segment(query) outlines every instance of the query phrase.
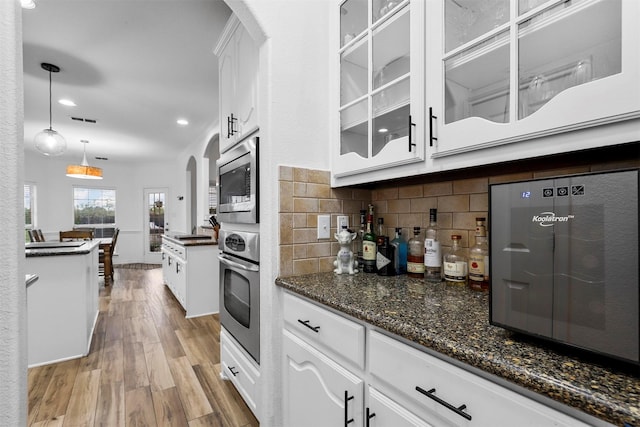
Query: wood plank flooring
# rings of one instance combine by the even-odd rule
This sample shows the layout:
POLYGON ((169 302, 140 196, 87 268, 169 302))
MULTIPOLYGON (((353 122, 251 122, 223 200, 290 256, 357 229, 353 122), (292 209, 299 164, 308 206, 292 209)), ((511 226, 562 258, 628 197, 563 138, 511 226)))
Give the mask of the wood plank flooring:
POLYGON ((217 315, 186 319, 184 311, 163 283, 161 269, 146 270, 116 268, 113 283, 105 287, 101 282, 99 312, 90 352, 86 357, 28 369, 28 426, 188 426, 192 427, 209 426, 259 426, 258 422, 230 382, 220 380, 219 343, 220 324, 217 315))

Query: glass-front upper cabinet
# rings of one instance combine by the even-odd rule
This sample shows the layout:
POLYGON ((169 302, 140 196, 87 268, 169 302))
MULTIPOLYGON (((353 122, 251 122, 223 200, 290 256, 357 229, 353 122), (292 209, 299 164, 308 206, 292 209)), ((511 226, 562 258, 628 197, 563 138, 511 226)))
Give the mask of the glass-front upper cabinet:
POLYGON ((607 123, 640 118, 640 2, 636 0, 444 0, 432 3, 427 15, 443 21, 431 36, 439 40, 433 52, 437 58, 427 73, 438 76, 432 91, 440 95, 426 101, 434 109, 432 120, 437 120, 433 144, 436 148, 432 158, 444 157, 464 152, 607 123))
POLYGON ((424 161, 424 79, 424 1, 372 0, 346 0, 339 2, 339 103, 338 107, 339 133, 334 149, 332 170, 335 177, 351 175, 408 163, 424 161))

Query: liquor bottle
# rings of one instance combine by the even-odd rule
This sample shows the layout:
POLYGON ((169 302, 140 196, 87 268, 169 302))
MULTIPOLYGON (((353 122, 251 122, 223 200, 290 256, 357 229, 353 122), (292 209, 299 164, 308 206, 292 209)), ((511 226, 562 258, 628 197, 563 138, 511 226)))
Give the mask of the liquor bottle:
POLYGON ((489 251, 486 237, 485 218, 476 217, 475 240, 475 244, 469 250, 468 272, 469 276, 469 285, 471 289, 482 291, 489 291, 489 251))
POLYGON ((380 217, 377 220, 377 228, 378 226, 377 232, 378 230, 376 242, 378 246, 382 244, 383 241, 386 236, 386 234, 384 230, 384 218, 380 217))
POLYGON ((452 248, 443 256, 444 272, 444 276, 446 284, 453 285, 460 285, 465 286, 467 282, 467 258, 462 247, 460 245, 461 235, 451 235, 452 243, 452 248))
POLYGON ((408 245, 407 268, 407 273, 409 277, 418 278, 424 278, 424 245, 423 241, 420 237, 420 227, 414 227, 413 232, 414 236, 409 240, 408 245))
POLYGON ((357 234, 357 236, 354 240, 354 256, 356 256, 358 261, 358 268, 361 272, 363 268, 363 237, 365 233, 366 221, 366 215, 367 211, 363 209, 360 212, 360 228, 357 234))
POLYGON ((442 281, 442 273, 441 269, 442 261, 442 256, 439 242, 437 236, 437 209, 430 209, 430 223, 426 231, 426 235, 424 247, 425 280, 429 282, 438 283, 442 281))
POLYGON ((394 256, 395 248, 390 244, 387 236, 382 236, 382 243, 377 246, 376 264, 377 274, 383 276, 391 276, 395 275, 395 271, 393 262, 394 260, 394 256))
POLYGON ((390 243, 394 248, 394 269, 396 275, 406 274, 407 270, 407 243, 402 236, 402 228, 398 227, 395 230, 395 237, 390 243))
POLYGON ((377 247, 376 236, 373 230, 373 205, 370 204, 366 222, 366 228, 362 243, 363 261, 363 271, 367 273, 376 273, 376 254, 377 252, 376 245, 377 247))

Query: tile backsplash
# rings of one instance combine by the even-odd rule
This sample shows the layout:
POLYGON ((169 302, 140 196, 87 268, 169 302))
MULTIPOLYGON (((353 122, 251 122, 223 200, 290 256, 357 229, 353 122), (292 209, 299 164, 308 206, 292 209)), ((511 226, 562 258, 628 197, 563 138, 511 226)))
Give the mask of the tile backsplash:
POLYGON ((279 167, 279 188, 280 276, 298 275, 333 270, 333 261, 339 248, 334 236, 338 215, 349 215, 350 229, 359 230, 359 209, 365 209, 370 202, 374 205, 375 221, 379 217, 384 218, 385 234, 393 238, 395 227, 401 227, 403 236, 407 239, 412 235, 414 226, 420 226, 423 231, 429 223, 429 208, 438 209, 439 236, 445 252, 450 245, 450 234, 462 234, 462 246, 466 248, 474 244, 475 217, 488 217, 488 188, 491 183, 515 181, 605 170, 610 170, 640 166, 640 158, 631 158, 603 161, 581 162, 569 165, 555 160, 544 162, 531 162, 508 167, 487 167, 476 170, 466 170, 437 174, 362 187, 330 188, 330 171, 313 170, 286 166, 279 167), (319 214, 331 215, 330 239, 317 239, 317 218, 319 214))

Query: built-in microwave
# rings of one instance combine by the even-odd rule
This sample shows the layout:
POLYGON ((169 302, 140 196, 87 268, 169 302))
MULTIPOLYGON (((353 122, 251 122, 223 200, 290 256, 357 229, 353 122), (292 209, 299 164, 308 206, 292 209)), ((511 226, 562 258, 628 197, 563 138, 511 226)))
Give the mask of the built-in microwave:
POLYGON ((217 191, 218 197, 217 218, 220 222, 243 223, 259 224, 259 182, 258 178, 259 136, 253 136, 244 140, 230 150, 222 154, 220 158, 216 163, 217 169, 218 187, 217 191))

